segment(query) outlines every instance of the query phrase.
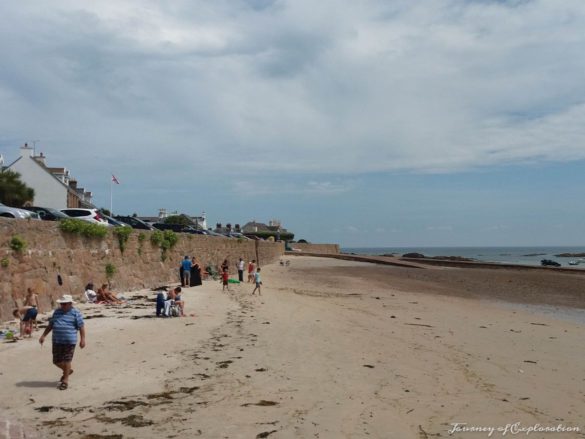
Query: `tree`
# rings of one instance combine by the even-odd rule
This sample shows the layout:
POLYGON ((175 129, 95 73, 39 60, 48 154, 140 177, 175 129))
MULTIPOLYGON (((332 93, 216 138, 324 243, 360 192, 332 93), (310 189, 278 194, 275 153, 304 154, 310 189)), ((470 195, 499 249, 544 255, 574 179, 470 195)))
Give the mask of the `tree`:
POLYGON ((0 172, 0 202, 13 207, 22 207, 27 202, 32 202, 34 199, 34 189, 28 187, 25 183, 20 180, 20 174, 11 170, 8 170, 0 172))
POLYGON ((177 224, 185 226, 192 225, 194 224, 192 220, 187 216, 183 214, 179 215, 173 215, 168 217, 164 219, 164 223, 167 224, 177 224))

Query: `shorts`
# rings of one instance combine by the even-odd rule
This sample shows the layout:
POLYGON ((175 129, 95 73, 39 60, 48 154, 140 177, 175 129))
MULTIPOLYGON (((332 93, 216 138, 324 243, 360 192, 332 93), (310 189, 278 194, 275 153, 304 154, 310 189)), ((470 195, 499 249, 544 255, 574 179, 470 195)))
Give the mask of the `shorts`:
POLYGON ((76 345, 74 344, 65 344, 53 343, 52 347, 53 361, 54 364, 64 363, 68 363, 72 362, 73 357, 76 345))
POLYGON ((226 286, 228 285, 228 280, 223 280, 223 285, 226 286))
POLYGON ((38 311, 35 306, 27 310, 22 320, 25 322, 30 321, 35 321, 38 314, 38 311))

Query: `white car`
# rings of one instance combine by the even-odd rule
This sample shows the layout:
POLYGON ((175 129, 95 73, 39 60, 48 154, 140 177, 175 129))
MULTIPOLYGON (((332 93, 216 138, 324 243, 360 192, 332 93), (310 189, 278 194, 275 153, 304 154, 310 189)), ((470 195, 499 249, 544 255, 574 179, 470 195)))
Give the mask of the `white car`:
POLYGON ((107 220, 101 216, 97 209, 83 208, 67 208, 65 209, 61 209, 60 211, 69 217, 90 222, 93 223, 102 225, 109 226, 109 224, 107 220))
POLYGON ((38 215, 34 215, 33 212, 23 209, 16 208, 7 206, 1 203, 0 204, 0 217, 14 218, 19 219, 30 219, 28 218, 38 219, 38 215))

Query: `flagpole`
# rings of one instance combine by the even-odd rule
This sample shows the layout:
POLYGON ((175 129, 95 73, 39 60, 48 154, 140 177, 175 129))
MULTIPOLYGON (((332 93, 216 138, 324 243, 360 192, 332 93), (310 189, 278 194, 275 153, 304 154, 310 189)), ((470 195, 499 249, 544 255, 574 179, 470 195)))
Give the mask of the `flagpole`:
POLYGON ((110 216, 113 216, 113 205, 112 188, 112 183, 113 178, 110 178, 110 216))

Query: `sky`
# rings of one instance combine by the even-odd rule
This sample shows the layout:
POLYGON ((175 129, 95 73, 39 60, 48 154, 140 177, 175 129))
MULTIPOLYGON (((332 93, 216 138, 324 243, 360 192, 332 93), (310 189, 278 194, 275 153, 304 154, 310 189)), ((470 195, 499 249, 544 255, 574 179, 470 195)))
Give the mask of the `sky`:
POLYGON ((205 210, 210 225, 277 219, 299 239, 360 247, 585 245, 585 80, 585 3, 581 0, 357 0, 177 0, 170 2, 143 0, 84 2, 69 0, 0 2, 0 152, 8 163, 19 156, 19 146, 27 142, 46 155, 48 166, 65 166, 84 188, 93 192, 95 205, 109 208, 111 174, 121 182, 113 188, 113 211, 120 214, 157 215, 159 207, 198 216, 205 210))

